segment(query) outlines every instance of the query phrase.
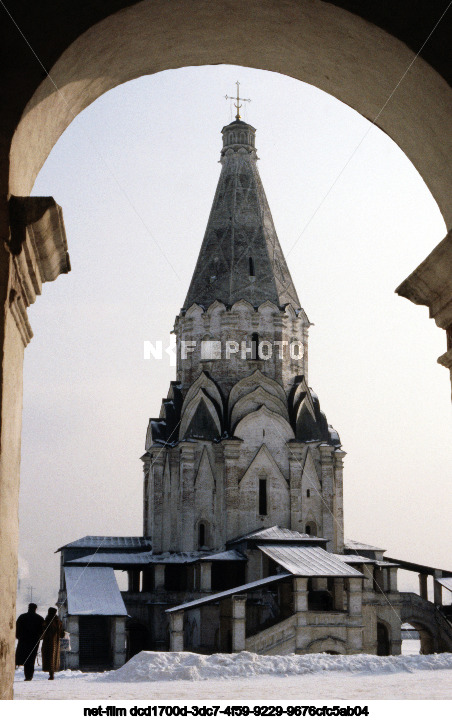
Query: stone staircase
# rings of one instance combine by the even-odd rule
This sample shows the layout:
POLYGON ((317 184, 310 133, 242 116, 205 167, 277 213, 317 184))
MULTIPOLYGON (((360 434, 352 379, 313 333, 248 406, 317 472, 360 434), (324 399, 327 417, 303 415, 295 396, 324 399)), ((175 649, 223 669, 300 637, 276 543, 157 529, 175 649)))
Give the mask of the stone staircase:
POLYGON ((288 618, 254 635, 247 638, 245 644, 245 650, 265 655, 270 655, 274 654, 279 655, 291 653, 295 651, 296 630, 295 632, 296 615, 293 615, 288 618))
MULTIPOLYGON (((423 637, 422 632, 425 631, 430 638, 427 641, 429 647, 427 652, 452 652, 452 624, 436 605, 429 601, 424 599, 416 593, 406 592, 400 593, 401 603, 401 621, 410 623, 420 630, 421 636, 421 645, 423 642, 423 637)), ((425 654, 426 649, 422 649, 425 654)))

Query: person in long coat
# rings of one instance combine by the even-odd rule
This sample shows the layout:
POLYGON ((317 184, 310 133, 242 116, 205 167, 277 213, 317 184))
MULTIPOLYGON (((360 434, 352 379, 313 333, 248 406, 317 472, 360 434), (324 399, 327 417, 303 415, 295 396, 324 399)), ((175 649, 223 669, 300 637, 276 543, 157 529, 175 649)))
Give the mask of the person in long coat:
POLYGON ((41 651, 42 657, 42 665, 43 671, 49 672, 49 680, 54 680, 54 673, 58 671, 60 667, 60 639, 64 637, 64 631, 62 623, 58 617, 56 608, 52 607, 48 609, 48 613, 44 621, 44 631, 42 635, 42 647, 41 651))
POLYGON ((18 644, 16 650, 16 666, 24 666, 25 681, 31 681, 33 677, 36 656, 38 651, 39 643, 43 629, 44 619, 40 615, 36 613, 37 605, 31 602, 28 607, 28 612, 20 615, 17 620, 16 625, 16 636, 18 640, 18 644))

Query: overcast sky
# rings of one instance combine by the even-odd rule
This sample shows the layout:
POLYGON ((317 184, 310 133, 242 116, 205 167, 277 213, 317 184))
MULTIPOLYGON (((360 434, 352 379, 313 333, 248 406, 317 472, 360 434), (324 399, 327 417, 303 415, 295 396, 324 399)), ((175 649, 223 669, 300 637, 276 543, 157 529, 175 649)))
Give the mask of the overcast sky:
POLYGON ((167 340, 188 288, 203 237, 220 170, 221 127, 232 120, 231 103, 224 99, 239 78, 243 95, 252 99, 243 118, 256 127, 260 171, 278 234, 303 306, 314 326, 310 329, 310 384, 317 393, 330 423, 339 431, 345 451, 345 536, 384 547, 394 556, 447 568, 449 564, 452 466, 450 383, 447 370, 435 362, 446 349, 445 334, 428 317, 428 311, 394 295, 394 290, 446 234, 439 210, 419 174, 391 139, 374 127, 354 111, 316 88, 277 74, 225 65, 169 71, 127 83, 103 96, 76 118, 52 151, 35 184, 33 195, 52 195, 63 209, 73 272, 46 286, 29 314, 35 336, 25 353, 24 400, 20 513, 20 550, 24 590, 31 582, 43 603, 55 602, 58 589, 58 547, 85 535, 140 535, 142 531, 142 462, 147 418, 157 416, 175 370, 165 361, 143 360, 143 341, 167 340))

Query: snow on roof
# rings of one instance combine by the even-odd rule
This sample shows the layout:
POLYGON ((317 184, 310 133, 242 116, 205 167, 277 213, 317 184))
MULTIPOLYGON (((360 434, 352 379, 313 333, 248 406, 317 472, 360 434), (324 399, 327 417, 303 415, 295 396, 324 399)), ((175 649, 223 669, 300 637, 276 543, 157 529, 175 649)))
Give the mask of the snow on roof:
POLYGON ((452 592, 452 577, 444 577, 442 578, 436 578, 435 580, 441 585, 448 590, 452 592))
POLYGON ((245 540, 286 541, 298 541, 311 542, 324 541, 325 539, 310 535, 305 533, 301 533, 297 531, 277 526, 271 526, 273 527, 259 529, 250 533, 228 542, 230 543, 245 540))
POLYGON ((75 615, 128 616, 127 612, 112 568, 100 568, 91 566, 82 568, 70 567, 64 568, 66 582, 68 614, 75 615))
POLYGON ((350 565, 359 564, 377 564, 377 561, 368 557, 358 555, 358 554, 353 553, 351 554, 332 554, 336 558, 345 563, 350 565))
POLYGON ((152 545, 150 537, 125 537, 103 536, 86 536, 58 548, 58 551, 67 548, 99 548, 103 549, 112 548, 130 549, 137 548, 143 548, 150 549, 152 545))
POLYGON ((208 604, 224 598, 246 592, 292 576, 292 573, 281 573, 261 579, 257 581, 253 582, 229 589, 225 591, 214 594, 211 594, 166 610, 166 613, 171 613, 196 607, 204 604, 208 604))
POLYGON ((168 564, 174 563, 181 564, 185 564, 194 562, 200 559, 200 557, 205 555, 205 552, 188 552, 172 553, 168 552, 157 555, 150 555, 150 563, 154 563, 157 564, 161 563, 168 564))
POLYGON ((380 551, 385 551, 386 549, 359 542, 354 541, 350 539, 345 540, 344 548, 348 550, 359 550, 380 551))
POLYGON ((104 553, 98 552, 98 553, 82 556, 72 560, 65 562, 65 567, 78 565, 103 566, 130 565, 141 565, 150 564, 152 557, 152 552, 124 553, 104 553))
POLYGON ((101 566, 124 566, 158 564, 184 564, 193 563, 200 560, 205 561, 247 561, 246 557, 235 550, 230 550, 216 553, 210 553, 203 551, 194 552, 166 553, 155 555, 150 552, 131 552, 125 553, 121 552, 115 553, 114 552, 104 553, 99 552, 67 561, 64 566, 88 565, 101 566))
POLYGON ((235 550, 227 550, 219 553, 207 554, 201 557, 200 561, 246 561, 247 559, 244 555, 235 550))
POLYGON ((322 548, 315 546, 310 547, 306 546, 282 545, 270 544, 272 545, 259 545, 258 548, 273 560, 294 575, 305 577, 326 577, 330 576, 335 577, 363 577, 361 573, 337 558, 336 554, 329 553, 322 548))

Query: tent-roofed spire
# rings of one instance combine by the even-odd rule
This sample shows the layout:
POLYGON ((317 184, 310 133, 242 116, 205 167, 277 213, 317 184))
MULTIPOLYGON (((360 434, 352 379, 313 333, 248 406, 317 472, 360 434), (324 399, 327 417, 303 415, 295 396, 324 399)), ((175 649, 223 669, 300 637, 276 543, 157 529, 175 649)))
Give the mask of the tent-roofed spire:
POLYGON ((255 146, 255 128, 237 118, 222 129, 223 143, 221 154, 222 169, 201 249, 184 306, 185 310, 195 303, 208 307, 216 299, 228 305, 242 299, 256 306, 267 300, 281 306, 291 303, 296 308, 300 308, 300 303, 281 248, 257 167, 257 158, 255 146))

